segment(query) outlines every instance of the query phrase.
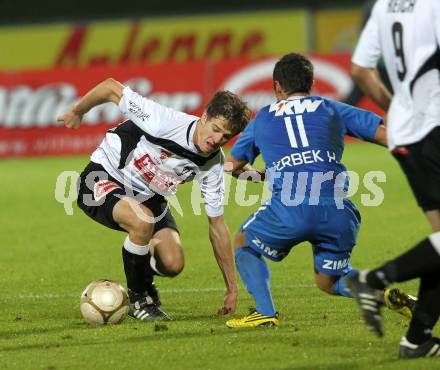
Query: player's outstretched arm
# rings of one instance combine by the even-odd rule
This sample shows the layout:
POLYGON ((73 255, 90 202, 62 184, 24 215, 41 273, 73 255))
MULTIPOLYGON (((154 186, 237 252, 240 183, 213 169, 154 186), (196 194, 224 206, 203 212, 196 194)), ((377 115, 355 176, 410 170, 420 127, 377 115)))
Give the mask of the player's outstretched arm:
POLYGON ((232 155, 229 155, 226 160, 224 168, 225 172, 230 174, 238 179, 243 173, 246 173, 246 180, 254 182, 259 182, 265 180, 265 171, 253 168, 246 160, 239 160, 235 159, 232 155))
POLYGON ((69 128, 79 128, 83 115, 96 106, 104 103, 111 102, 119 104, 124 87, 121 83, 112 78, 108 78, 94 87, 88 92, 75 104, 67 111, 63 114, 57 117, 57 122, 63 122, 64 125, 69 128))
POLYGON ((391 102, 392 96, 388 89, 385 86, 382 81, 376 68, 368 68, 362 67, 352 62, 351 69, 351 75, 354 81, 358 84, 362 91, 376 103, 380 108, 386 112, 388 111, 391 102))
POLYGON ((218 216, 216 217, 208 217, 209 223, 209 236, 217 262, 222 272, 226 287, 226 291, 224 297, 224 302, 223 307, 218 310, 218 315, 223 315, 235 312, 238 294, 238 289, 235 274, 234 262, 231 245, 231 240, 229 231, 224 221, 224 216, 218 216))
POLYGON ((373 141, 374 143, 387 147, 387 137, 386 126, 382 124, 380 125, 379 125, 376 131, 373 141))

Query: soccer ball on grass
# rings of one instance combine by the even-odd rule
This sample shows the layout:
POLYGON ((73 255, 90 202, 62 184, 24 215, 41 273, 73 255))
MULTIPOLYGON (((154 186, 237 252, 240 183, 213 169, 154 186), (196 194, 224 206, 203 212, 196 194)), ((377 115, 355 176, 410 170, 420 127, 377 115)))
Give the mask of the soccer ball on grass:
POLYGON ((119 283, 109 280, 102 279, 91 282, 85 289, 81 295, 80 302, 80 308, 82 315, 87 322, 91 324, 116 324, 122 322, 127 314, 129 306, 129 299, 126 291, 119 283))

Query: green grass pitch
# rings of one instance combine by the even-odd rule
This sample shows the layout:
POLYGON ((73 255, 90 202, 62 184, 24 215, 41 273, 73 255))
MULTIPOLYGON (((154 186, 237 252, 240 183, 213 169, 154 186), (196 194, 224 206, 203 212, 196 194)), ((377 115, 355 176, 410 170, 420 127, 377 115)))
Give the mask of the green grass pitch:
MULTIPOLYGON (((422 360, 403 362, 397 360, 398 343, 407 326, 405 319, 389 311, 384 311, 385 338, 377 339, 362 325, 355 302, 350 299, 328 296, 314 286, 311 247, 305 244, 297 246, 283 263, 270 263, 273 295, 282 320, 279 329, 233 330, 224 327, 225 319, 214 315, 223 302, 223 283, 208 240, 206 216, 193 216, 188 198, 191 186, 185 184, 178 193, 185 217, 176 216, 184 246, 186 265, 183 273, 175 279, 157 279, 166 311, 175 318, 174 322, 158 325, 125 320, 121 325, 92 327, 84 323, 79 310, 79 297, 82 290, 91 280, 109 278, 125 283, 120 253, 124 234, 106 229, 90 220, 75 207, 73 216, 67 216, 62 205, 55 200, 54 191, 57 176, 64 170, 80 171, 88 161, 88 157, 68 157, 1 161, 0 256, 0 369, 253 369, 347 370, 352 369, 434 369, 440 366, 438 360, 422 360)), ((361 206, 360 193, 368 193, 362 184, 353 199, 360 209, 363 219, 359 240, 352 257, 353 266, 362 268, 371 267, 405 250, 429 233, 429 227, 413 198, 402 173, 387 151, 372 145, 349 143, 344 156, 345 164, 362 175, 371 170, 383 170, 388 180, 381 185, 385 195, 384 203, 378 207, 361 206)), ((257 207, 237 207, 233 192, 226 210, 226 219, 231 232, 235 232, 242 221, 257 207)), ((240 282, 240 296, 236 317, 246 313, 252 301, 240 282)), ((260 194, 261 184, 251 184, 247 193, 260 194)), ((402 286, 411 293, 417 293, 416 281, 402 286)))

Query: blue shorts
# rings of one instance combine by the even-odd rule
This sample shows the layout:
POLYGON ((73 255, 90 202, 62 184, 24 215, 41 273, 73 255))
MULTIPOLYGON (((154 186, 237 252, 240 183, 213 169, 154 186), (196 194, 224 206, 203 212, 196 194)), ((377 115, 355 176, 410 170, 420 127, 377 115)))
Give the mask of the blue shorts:
POLYGON ((246 233, 246 239, 247 245, 257 252, 274 261, 279 261, 286 257, 292 248, 297 244, 308 240, 313 246, 315 271, 328 275, 342 275, 347 273, 351 270, 350 259, 351 253, 355 244, 361 221, 360 213, 352 202, 347 199, 344 200, 344 209, 338 209, 333 202, 326 205, 313 205, 303 204, 292 207, 285 206, 278 197, 272 197, 270 201, 263 205, 243 223, 240 230, 246 233))

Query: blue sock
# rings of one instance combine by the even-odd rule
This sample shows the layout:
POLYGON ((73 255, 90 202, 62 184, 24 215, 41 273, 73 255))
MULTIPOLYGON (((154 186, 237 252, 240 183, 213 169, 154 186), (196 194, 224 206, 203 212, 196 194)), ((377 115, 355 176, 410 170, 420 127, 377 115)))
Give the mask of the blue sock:
POLYGON ((248 291, 253 297, 255 301, 257 311, 261 314, 267 316, 274 316, 276 312, 273 302, 270 290, 270 285, 269 281, 270 275, 267 263, 261 255, 248 247, 243 248, 237 248, 235 255, 235 260, 237 268, 244 283, 248 291))
POLYGON ((348 274, 343 275, 337 280, 333 286, 333 292, 337 295, 343 296, 351 298, 352 296, 350 292, 346 290, 346 278, 358 272, 358 270, 352 269, 352 270, 347 273, 348 274))

